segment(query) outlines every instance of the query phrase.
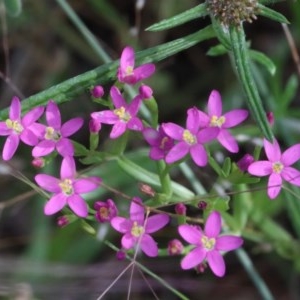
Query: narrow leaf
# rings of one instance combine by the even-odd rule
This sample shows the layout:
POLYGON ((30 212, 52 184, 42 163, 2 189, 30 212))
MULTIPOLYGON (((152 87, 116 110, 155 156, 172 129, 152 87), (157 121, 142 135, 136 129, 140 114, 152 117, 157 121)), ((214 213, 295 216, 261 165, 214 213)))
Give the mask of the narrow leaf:
POLYGON ((259 51, 253 50, 249 50, 249 54, 250 58, 251 58, 259 63, 265 67, 271 75, 274 75, 276 71, 276 67, 272 60, 263 53, 259 51))
POLYGON ((259 11, 258 15, 260 15, 268 18, 278 22, 283 23, 289 24, 290 23, 286 18, 285 16, 272 9, 269 8, 261 4, 256 5, 259 7, 259 11))

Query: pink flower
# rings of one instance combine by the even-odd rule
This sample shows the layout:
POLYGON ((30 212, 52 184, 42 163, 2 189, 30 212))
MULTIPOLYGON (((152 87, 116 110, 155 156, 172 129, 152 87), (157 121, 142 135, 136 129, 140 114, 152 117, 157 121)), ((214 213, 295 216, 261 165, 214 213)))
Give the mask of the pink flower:
POLYGON ((192 108, 187 111, 186 129, 183 128, 173 123, 166 123, 162 124, 163 130, 167 135, 175 140, 178 140, 179 142, 171 148, 167 155, 166 154, 165 161, 168 163, 172 163, 177 161, 181 159, 190 152, 190 154, 193 160, 198 166, 205 166, 208 160, 206 151, 203 144, 208 142, 215 138, 219 132, 217 128, 213 127, 209 127, 202 130, 200 130, 200 120, 198 111, 196 108, 192 108))
POLYGON ((136 84, 137 82, 149 77, 155 72, 155 65, 150 63, 145 64, 138 67, 134 69, 135 63, 135 54, 133 48, 132 48, 128 46, 126 47, 125 47, 121 55, 120 63, 120 67, 118 68, 117 75, 119 81, 123 83, 126 83, 132 85, 136 84))
POLYGON ((300 172, 294 168, 290 166, 300 159, 300 144, 297 144, 289 148, 281 154, 281 151, 278 142, 274 140, 273 144, 268 141, 264 138, 264 147, 266 155, 268 160, 253 162, 248 168, 248 172, 253 175, 258 176, 266 176, 270 175, 268 182, 268 195, 270 199, 276 198, 280 192, 282 184, 283 179, 288 182, 296 186, 300 186, 300 172))
POLYGON ((21 140, 25 144, 32 146, 36 145, 38 142, 38 137, 36 133, 39 127, 38 123, 34 123, 42 116, 44 109, 43 107, 37 107, 28 112, 21 119, 21 102, 17 97, 13 97, 9 111, 9 118, 4 122, 0 122, 0 136, 8 136, 4 145, 2 156, 3 160, 10 160, 15 153, 21 140))
POLYGON ((207 219, 205 226, 204 233, 200 227, 186 224, 178 226, 179 233, 184 240, 195 246, 181 261, 181 267, 184 269, 189 269, 195 267, 200 264, 205 260, 207 260, 208 264, 215 275, 221 277, 225 275, 225 263, 223 257, 220 253, 220 251, 230 251, 239 248, 243 242, 242 238, 236 236, 226 235, 220 236, 221 226, 221 216, 219 212, 213 211, 207 219))
POLYGON ((130 219, 125 219, 127 218, 117 216, 111 220, 111 224, 114 229, 124 234, 121 241, 122 247, 127 250, 132 248, 136 245, 140 245, 141 249, 147 256, 154 257, 158 256, 158 248, 156 243, 150 234, 157 231, 166 225, 169 221, 169 216, 162 214, 151 216, 145 219, 145 209, 143 208, 141 198, 135 197, 131 203, 130 210, 130 219))
POLYGON ((98 222, 102 223, 106 222, 110 222, 113 218, 117 216, 118 212, 117 208, 113 200, 111 199, 109 199, 105 202, 99 201, 95 202, 94 207, 94 208, 96 211, 96 212, 95 216, 98 222))
POLYGON ((122 96, 118 88, 113 86, 110 91, 110 95, 114 104, 115 108, 113 111, 107 110, 97 112, 93 112, 91 115, 92 118, 101 123, 114 125, 110 134, 110 138, 115 139, 122 135, 127 129, 139 131, 143 130, 143 125, 141 120, 136 116, 138 112, 141 103, 141 99, 139 95, 134 98, 130 104, 127 104, 125 100, 122 96))
POLYGON ((76 168, 74 158, 67 156, 63 159, 60 171, 60 179, 54 177, 46 174, 39 174, 35 176, 35 180, 39 186, 45 190, 54 194, 49 200, 46 204, 44 208, 44 212, 46 215, 50 215, 54 214, 63 209, 65 205, 68 205, 73 212, 78 216, 85 218, 88 214, 88 206, 85 201, 82 197, 81 194, 90 192, 98 188, 101 181, 100 178, 93 177, 77 179, 76 176, 76 168))
POLYGON ((201 121, 201 127, 213 127, 218 128, 218 132, 217 139, 228 151, 235 153, 239 151, 238 145, 235 139, 230 133, 228 129, 233 127, 239 124, 245 120, 248 116, 248 110, 239 109, 233 110, 222 115, 222 103, 221 96, 217 90, 213 90, 209 96, 208 105, 208 115, 205 113, 199 110, 200 117, 201 121))
POLYGON ((61 117, 59 109, 56 103, 52 100, 48 102, 46 109, 46 119, 48 126, 43 126, 43 129, 41 133, 42 140, 33 148, 32 153, 33 157, 39 157, 48 155, 56 149, 59 154, 64 157, 67 156, 74 156, 74 148, 71 140, 67 138, 72 135, 82 127, 83 123, 83 118, 74 118, 61 125, 61 117))
POLYGON ((157 160, 164 159, 167 154, 169 151, 174 145, 174 139, 166 135, 164 131, 162 126, 160 126, 158 130, 149 127, 144 129, 143 131, 143 135, 148 144, 151 146, 149 157, 153 160, 157 160))

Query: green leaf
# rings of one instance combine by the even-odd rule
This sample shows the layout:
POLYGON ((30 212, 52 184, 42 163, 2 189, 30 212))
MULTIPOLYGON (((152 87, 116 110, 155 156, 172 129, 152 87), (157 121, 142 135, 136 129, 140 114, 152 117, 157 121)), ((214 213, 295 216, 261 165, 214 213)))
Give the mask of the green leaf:
POLYGON ((228 177, 231 171, 231 164, 232 166, 231 159, 228 157, 227 157, 224 162, 223 165, 222 171, 225 177, 228 177))
POLYGON ((227 176, 227 180, 233 184, 238 184, 236 185, 243 184, 251 184, 258 183, 260 180, 260 178, 251 176, 248 172, 245 173, 240 170, 235 163, 232 163, 231 169, 231 173, 227 176))
POLYGON ((146 31, 159 31, 169 29, 180 25, 188 22, 194 19, 206 16, 208 14, 206 4, 206 2, 195 7, 168 19, 163 20, 147 28, 146 31))
POLYGON ((287 82, 282 95, 280 98, 280 106, 283 108, 287 108, 294 98, 296 94, 299 84, 298 77, 294 74, 292 74, 289 78, 287 82))
POLYGON ((231 45, 230 38, 228 30, 228 28, 226 27, 220 22, 212 15, 210 15, 213 28, 217 37, 219 41, 226 49, 231 50, 231 45))
POLYGON ((268 57, 263 53, 259 51, 253 50, 249 50, 249 54, 250 58, 251 58, 259 63, 265 67, 271 75, 274 75, 276 71, 276 66, 270 58, 268 57))
POLYGON ((278 22, 283 23, 289 24, 289 22, 284 15, 281 14, 276 11, 265 6, 261 4, 257 4, 259 11, 258 15, 260 15, 268 18, 278 22))
POLYGON ((216 161, 212 156, 209 156, 208 160, 210 165, 218 175, 218 176, 222 177, 223 175, 223 171, 219 164, 216 161))
POLYGON ((13 17, 17 17, 21 13, 22 9, 22 1, 20 0, 4 0, 5 7, 8 14, 13 17))
POLYGON ((253 116, 261 130, 263 134, 269 141, 273 141, 274 137, 268 121, 266 115, 265 111, 262 104, 255 81, 251 72, 248 50, 245 39, 243 28, 238 28, 231 26, 229 28, 230 36, 232 47, 233 54, 237 71, 243 87, 247 96, 247 103, 253 116))
POLYGON ((226 54, 228 51, 223 44, 219 44, 215 46, 214 46, 209 49, 206 54, 210 56, 218 56, 226 54))

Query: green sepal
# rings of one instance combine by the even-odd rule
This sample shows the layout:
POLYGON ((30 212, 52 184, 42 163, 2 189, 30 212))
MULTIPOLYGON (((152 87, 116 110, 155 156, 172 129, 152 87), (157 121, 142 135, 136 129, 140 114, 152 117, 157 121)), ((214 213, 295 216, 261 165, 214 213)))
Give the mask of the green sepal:
POLYGON ((205 53, 209 56, 218 56, 223 55, 227 53, 228 53, 228 49, 226 49, 226 48, 223 44, 219 44, 217 45, 212 47, 205 53))
POLYGON ((99 142, 99 134, 97 133, 90 133, 89 142, 91 152, 92 151, 96 150, 98 146, 99 142))
POLYGON ((158 106, 156 101, 154 97, 149 98, 151 99, 147 99, 143 102, 144 104, 148 109, 151 115, 151 126, 154 128, 156 128, 158 124, 158 117, 159 115, 158 110, 158 106))
POLYGON ((81 227, 88 233, 92 235, 96 235, 97 232, 96 232, 95 228, 94 228, 84 220, 81 219, 80 222, 81 227))
POLYGON ((299 82, 298 77, 294 74, 292 74, 287 81, 282 95, 280 98, 281 102, 277 104, 283 109, 281 110, 285 110, 290 104, 293 100, 297 92, 298 86, 299 86, 299 82))
POLYGON ((225 178, 228 177, 231 171, 231 165, 232 167, 231 159, 228 157, 226 157, 226 159, 224 161, 222 169, 222 173, 225 178))
POLYGON ((286 18, 285 16, 272 9, 269 8, 261 4, 257 4, 258 9, 259 7, 259 11, 258 15, 266 17, 270 19, 278 22, 281 23, 289 24, 290 23, 286 18))
POLYGON ((208 13, 206 5, 206 3, 203 3, 182 13, 176 15, 170 18, 166 19, 154 24, 147 28, 146 27, 146 31, 160 31, 176 27, 177 26, 181 25, 190 21, 194 19, 206 16, 208 13))
POLYGON ((263 53, 259 51, 249 49, 249 54, 250 58, 254 60, 264 66, 268 71, 271 75, 274 75, 276 71, 276 66, 270 58, 268 57, 263 53))
POLYGON ((89 154, 90 152, 85 146, 75 141, 72 141, 73 147, 74 145, 75 152, 75 156, 85 156, 89 154))
POLYGON ((10 16, 15 17, 19 16, 22 10, 22 1, 20 0, 4 0, 5 7, 7 12, 10 16))
POLYGON ((232 163, 231 172, 226 179, 233 184, 252 184, 260 182, 260 178, 258 177, 254 177, 248 173, 246 171, 245 173, 240 170, 235 163, 232 163))

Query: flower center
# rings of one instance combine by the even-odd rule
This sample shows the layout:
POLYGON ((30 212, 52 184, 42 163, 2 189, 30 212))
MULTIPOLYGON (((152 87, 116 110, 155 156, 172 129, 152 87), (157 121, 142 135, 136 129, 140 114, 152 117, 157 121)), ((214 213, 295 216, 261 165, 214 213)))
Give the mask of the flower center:
POLYGON ((72 180, 70 179, 65 179, 59 183, 59 185, 63 193, 68 196, 73 194, 73 189, 72 180))
POLYGON ((202 246, 207 250, 213 250, 215 246, 216 240, 215 238, 209 238, 206 236, 202 236, 201 239, 202 246))
POLYGON ((131 233, 134 237, 138 238, 140 236, 144 233, 144 227, 139 225, 138 225, 136 221, 134 221, 131 231, 131 233))
POLYGON ((133 66, 127 66, 125 70, 126 75, 129 76, 134 74, 133 71, 134 70, 133 66))
POLYGON ((102 206, 99 210, 99 215, 100 213, 101 218, 106 219, 108 219, 109 215, 109 209, 106 207, 102 206))
POLYGON ((188 130, 186 130, 188 129, 184 130, 183 135, 183 140, 187 143, 191 145, 196 144, 197 140, 195 136, 188 130))
POLYGON ((162 149, 166 149, 164 148, 168 145, 165 145, 168 143, 169 139, 168 137, 163 137, 161 140, 159 148, 162 149))
POLYGON ((21 134, 24 129, 20 122, 16 120, 7 119, 5 123, 8 128, 13 130, 16 134, 21 134))
POLYGON ((221 128, 224 123, 225 123, 226 119, 224 116, 222 116, 218 118, 218 117, 214 115, 214 116, 211 117, 210 124, 211 127, 217 127, 221 128))
POLYGON ((283 171, 284 165, 280 162, 276 162, 272 164, 272 168, 273 172, 278 174, 281 173, 282 169, 283 171))
POLYGON ((125 121, 123 122, 128 122, 131 118, 131 117, 126 111, 125 106, 124 108, 123 106, 119 108, 114 110, 114 112, 113 110, 114 114, 118 116, 120 120, 125 121))
POLYGON ((58 132, 52 127, 46 127, 46 129, 45 136, 44 136, 46 140, 50 140, 57 141, 59 140, 61 136, 59 132, 58 132))

